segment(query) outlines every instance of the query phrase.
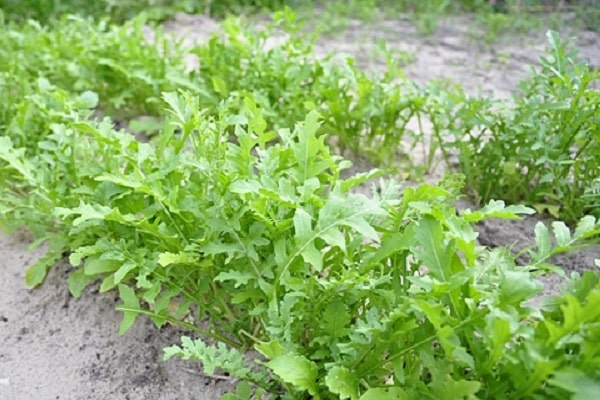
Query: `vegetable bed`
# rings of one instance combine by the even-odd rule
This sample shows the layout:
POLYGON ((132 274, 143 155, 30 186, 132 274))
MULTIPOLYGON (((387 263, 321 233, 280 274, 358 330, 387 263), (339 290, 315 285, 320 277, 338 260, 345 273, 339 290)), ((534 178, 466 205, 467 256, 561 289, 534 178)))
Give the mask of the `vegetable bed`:
MULTIPOLYGON (((599 389, 600 279, 598 271, 600 152, 598 73, 557 32, 548 31, 545 50, 534 72, 525 75, 511 98, 488 96, 442 81, 416 82, 406 76, 413 62, 391 42, 378 45, 379 75, 361 65, 367 61, 323 53, 323 42, 289 8, 274 14, 272 22, 249 25, 237 19, 226 19, 217 34, 194 46, 168 38, 141 15, 121 26, 68 15, 56 24, 4 23, 0 37, 0 85, 5 96, 0 99, 0 226, 12 236, 1 239, 8 294, 1 313, 5 348, 53 349, 49 336, 71 334, 63 351, 71 355, 73 342, 85 358, 79 374, 99 393, 70 393, 65 398, 125 396, 132 398, 215 398, 217 392, 232 391, 223 398, 348 398, 352 399, 423 398, 590 398, 599 389), (93 334, 96 328, 109 339, 112 332, 126 334, 110 353, 93 334), (23 239, 37 249, 37 260, 19 260, 23 239), (163 363, 162 356, 196 360, 198 364, 163 363), (111 297, 121 315, 120 329, 103 320, 114 321, 111 297), (28 293, 20 288, 23 276, 28 287, 41 287, 28 293), (203 383, 218 382, 207 393, 203 383), (87 307, 100 316, 90 320, 87 307), (111 364, 121 373, 106 373, 111 364)), ((69 384, 57 378, 44 385, 27 382, 17 367, 20 353, 3 350, 0 390, 15 398, 58 396, 69 384)))

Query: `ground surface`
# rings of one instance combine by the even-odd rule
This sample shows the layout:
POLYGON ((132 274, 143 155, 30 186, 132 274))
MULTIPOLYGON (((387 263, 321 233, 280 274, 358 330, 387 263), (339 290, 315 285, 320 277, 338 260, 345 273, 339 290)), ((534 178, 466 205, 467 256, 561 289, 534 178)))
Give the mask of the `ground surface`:
MULTIPOLYGON (((175 360, 162 363, 162 347, 177 342, 180 333, 170 326, 159 331, 142 318, 123 338, 118 336, 119 315, 113 310, 116 302, 114 295, 98 295, 93 288, 88 288, 78 300, 68 294, 66 279, 70 267, 62 262, 52 270, 43 286, 31 291, 24 288, 23 278, 26 267, 40 255, 39 251, 32 253, 25 251, 29 240, 24 234, 0 235, 0 400, 57 399, 75 400, 84 399, 167 399, 216 399, 231 383, 224 381, 215 381, 200 374, 196 364, 175 360)), ((414 54, 415 60, 404 68, 408 76, 421 83, 434 78, 449 78, 459 83, 472 93, 480 92, 506 97, 527 74, 545 45, 544 29, 525 37, 504 38, 492 48, 473 38, 478 35, 467 17, 459 17, 442 22, 436 34, 426 38, 419 37, 409 19, 386 21, 368 25, 355 20, 341 35, 320 39, 316 49, 318 54, 334 51, 353 55, 359 64, 374 70, 381 69, 384 65, 373 57, 376 37, 385 39, 391 47, 414 54)), ((531 243, 533 227, 539 218, 532 218, 522 221, 490 221, 480 227, 480 243, 488 245, 514 245, 517 249, 531 243)), ((165 24, 166 31, 185 37, 188 44, 205 38, 219 26, 211 19, 181 15, 165 24)), ((576 43, 593 66, 600 67, 600 37, 591 31, 569 32, 577 38, 576 43)), ((592 269, 594 258, 600 258, 600 248, 559 260, 567 271, 592 269)), ((554 292, 560 281, 548 282, 548 292, 554 292)))

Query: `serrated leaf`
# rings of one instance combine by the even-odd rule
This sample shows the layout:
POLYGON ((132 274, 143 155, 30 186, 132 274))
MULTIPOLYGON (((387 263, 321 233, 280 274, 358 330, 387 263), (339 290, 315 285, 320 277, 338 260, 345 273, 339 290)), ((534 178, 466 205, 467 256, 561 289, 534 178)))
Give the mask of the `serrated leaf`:
POLYGON ((123 317, 122 321, 120 325, 119 334, 122 335, 132 326, 139 312, 140 308, 139 301, 134 290, 130 287, 126 285, 122 284, 118 286, 119 294, 120 298, 123 302, 117 309, 123 312, 123 317))
MULTIPOLYGON (((558 218, 560 214, 560 206, 549 204, 534 204, 532 205, 538 214, 542 214, 546 213, 554 217, 554 218, 558 218)), ((548 176, 549 181, 553 180, 553 176, 548 176)))
POLYGON ((351 227, 365 237, 375 241, 379 243, 379 236, 376 230, 366 221, 364 217, 360 216, 355 216, 351 218, 344 219, 340 222, 346 225, 351 227))
POLYGON ((400 251, 407 249, 411 246, 415 246, 417 243, 415 239, 414 232, 415 225, 410 223, 403 232, 393 234, 389 236, 384 236, 382 240, 381 245, 375 252, 368 254, 365 258, 365 263, 368 265, 372 265, 378 263, 387 258, 400 251))
POLYGON ((344 251, 346 250, 346 246, 344 234, 336 227, 332 227, 332 228, 325 230, 318 236, 325 241, 328 245, 337 247, 344 251))
POLYGON ((6 136, 2 136, 0 139, 0 158, 7 162, 11 167, 19 172, 30 184, 35 185, 36 181, 33 171, 35 171, 35 166, 24 157, 24 149, 14 149, 10 138, 6 136))
POLYGON ((571 240, 571 235, 569 229, 564 222, 560 221, 554 221, 552 224, 554 235, 556 239, 556 244, 560 247, 569 245, 571 240))
POLYGON ((127 260, 129 261, 124 262, 114 274, 114 283, 117 284, 121 283, 121 281, 125 278, 128 273, 134 270, 134 269, 138 267, 138 265, 135 261, 131 260, 127 260))
POLYGON ((451 376, 447 375, 445 380, 444 387, 444 393, 443 400, 466 399, 464 398, 470 399, 475 397, 481 387, 481 383, 477 381, 457 380, 459 381, 454 380, 451 376))
POLYGON ((323 257, 320 251, 316 249, 314 242, 315 235, 312 229, 312 217, 307 212, 300 208, 298 208, 295 213, 293 219, 295 231, 295 237, 297 245, 300 247, 300 253, 306 263, 310 265, 318 271, 321 271, 323 267, 323 257))
POLYGON ((492 347, 489 349, 490 353, 486 361, 486 367, 489 371, 498 360, 502 358, 506 349, 505 348, 506 343, 510 340, 512 336, 510 322, 507 315, 505 315, 495 308, 490 310, 490 314, 486 315, 486 326, 485 331, 487 339, 492 343, 492 347))
POLYGON ((501 301, 505 304, 517 305, 539 293, 543 288, 543 284, 533 279, 531 275, 527 272, 519 271, 504 271, 501 280, 499 290, 501 301))
POLYGON ((252 181, 244 180, 245 181, 237 180, 239 181, 232 182, 229 186, 229 190, 233 193, 243 194, 254 193, 258 193, 262 187, 260 183, 256 181, 252 181))
POLYGON ((283 354, 266 363, 271 370, 285 382, 293 385, 300 390, 305 390, 314 396, 317 392, 317 385, 318 369, 317 365, 313 362, 300 355, 290 354, 283 354))
POLYGON ((596 223, 596 219, 591 215, 587 215, 582 218, 578 223, 573 235, 574 239, 580 239, 588 236, 588 235, 598 232, 595 228, 596 223))
POLYGON ((536 212, 533 209, 522 205, 514 205, 506 206, 503 200, 492 200, 481 209, 476 211, 466 210, 463 214, 464 220, 472 222, 478 222, 484 219, 489 218, 514 219, 521 219, 520 214, 530 215, 536 212))
MULTIPOLYGON (((296 129, 298 137, 298 145, 292 148, 297 159, 299 172, 299 178, 302 183, 321 172, 324 168, 320 166, 316 159, 323 141, 316 137, 316 133, 320 125, 318 121, 320 117, 319 113, 315 109, 307 114, 302 127, 296 129)), ((327 161, 325 165, 329 163, 327 161)))
POLYGON ((256 343, 254 347, 257 351, 268 359, 271 360, 284 354, 285 350, 281 344, 275 340, 274 341, 264 342, 260 342, 256 343))
POLYGON ((62 258, 62 253, 58 252, 50 252, 43 256, 30 266, 28 268, 25 274, 25 280, 27 288, 32 288, 37 286, 41 284, 44 280, 49 270, 56 262, 62 258))
POLYGON ((323 256, 319 250, 317 249, 312 241, 304 244, 301 254, 305 262, 315 269, 317 272, 321 272, 323 269, 323 256))
POLYGON ((216 281, 234 281, 234 287, 237 288, 247 285, 249 281, 256 278, 256 276, 248 272, 242 271, 229 270, 229 271, 220 273, 213 279, 216 281))
POLYGON ((453 250, 453 246, 445 243, 445 238, 442 226, 433 216, 426 215, 419 223, 415 230, 415 239, 422 248, 416 251, 419 258, 428 269, 433 277, 443 282, 447 282, 451 273, 451 262, 454 255, 453 250))
POLYGON ((358 399, 358 380, 356 374, 351 373, 346 367, 334 366, 327 374, 325 378, 325 382, 329 390, 333 393, 339 396, 340 399, 349 399, 353 400, 358 399))
POLYGON ((146 192, 150 192, 149 188, 143 184, 141 176, 129 175, 131 176, 123 177, 117 175, 105 172, 93 178, 97 181, 102 182, 109 182, 127 188, 133 189, 137 191, 146 192))
POLYGON ((302 243, 309 240, 313 237, 312 222, 312 218, 307 212, 300 208, 297 208, 295 212, 293 220, 294 224, 295 232, 295 237, 297 241, 302 243))
POLYGON ((387 388, 373 388, 368 390, 361 396, 359 400, 411 400, 411 398, 404 390, 399 387, 389 387, 387 388))
POLYGON ((441 187, 427 184, 422 184, 415 188, 410 186, 405 189, 402 195, 402 201, 405 206, 411 203, 416 202, 429 202, 429 201, 441 198, 448 198, 452 194, 441 187))
POLYGON ((97 204, 88 204, 81 201, 80 202, 79 206, 72 208, 68 208, 56 207, 53 214, 61 219, 72 215, 79 215, 79 217, 75 218, 72 223, 73 226, 77 226, 89 220, 104 220, 107 215, 113 210, 109 207, 97 204))
POLYGON ((349 332, 351 317, 345 304, 340 300, 335 300, 328 304, 324 311, 322 319, 325 331, 331 336, 335 338, 339 338, 345 335, 349 332))
POLYGON ((170 108, 169 112, 174 116, 179 123, 185 125, 186 121, 186 114, 185 105, 184 105, 181 97, 177 93, 173 92, 163 92, 162 95, 162 99, 168 104, 170 108))
POLYGON ((158 261, 159 265, 165 267, 169 265, 176 264, 190 264, 198 261, 197 257, 185 252, 175 253, 167 252, 163 252, 158 255, 158 261))

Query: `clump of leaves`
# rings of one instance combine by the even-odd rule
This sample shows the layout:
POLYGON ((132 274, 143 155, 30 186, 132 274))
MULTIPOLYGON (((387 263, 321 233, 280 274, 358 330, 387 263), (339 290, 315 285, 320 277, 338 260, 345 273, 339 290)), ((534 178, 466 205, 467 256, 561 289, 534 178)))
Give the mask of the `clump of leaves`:
MULTIPOLYGON (((542 286, 528 270, 548 269, 547 258, 553 253, 565 251, 576 243, 598 233, 594 218, 583 219, 573 234, 563 225, 554 225, 554 235, 559 247, 554 251, 549 245, 551 233, 541 225, 536 229, 538 250, 532 252, 532 264, 524 268, 516 266, 513 258, 504 250, 489 251, 477 247, 471 223, 490 217, 516 218, 515 212, 532 212, 522 207, 506 208, 498 201, 479 211, 468 211, 461 217, 456 216, 448 200, 453 197, 452 192, 440 187, 422 186, 388 198, 388 217, 367 221, 377 234, 369 239, 350 233, 342 244, 350 251, 343 256, 331 258, 332 247, 317 248, 309 262, 326 265, 326 273, 305 275, 292 286, 286 287, 275 305, 272 300, 261 322, 266 326, 267 340, 258 340, 253 347, 265 358, 255 360, 255 368, 270 377, 258 386, 281 398, 318 398, 379 399, 431 397, 440 398, 483 398, 540 396, 559 399, 572 394, 592 393, 599 385, 598 365, 589 355, 598 353, 595 330, 600 314, 591 311, 600 304, 600 287, 597 273, 586 273, 582 279, 574 278, 571 291, 541 312, 523 304, 541 291, 542 286), (569 344, 575 326, 582 327, 577 336, 581 347, 569 344), (582 386, 569 384, 569 378, 576 378, 582 386)), ((201 339, 183 338, 183 345, 165 349, 165 358, 179 356, 209 363, 228 354, 225 349, 205 345, 201 339)), ((235 370, 224 364, 224 369, 241 380, 249 366, 235 370)), ((247 291, 244 281, 238 279, 237 293, 247 291)), ((294 225, 296 237, 303 235, 301 226, 294 225)), ((232 281, 238 271, 230 271, 232 281)))
MULTIPOLYGON (((519 267, 508 251, 479 248, 471 225, 485 218, 514 218, 534 210, 490 200, 483 209, 457 214, 453 204, 463 183, 452 177, 438 185, 401 189, 395 181, 381 181, 367 197, 354 189, 382 173, 376 171, 342 180, 341 174, 351 163, 331 153, 326 132, 334 132, 351 147, 351 138, 371 146, 397 146, 402 136, 385 135, 418 113, 428 113, 442 149, 443 129, 475 135, 460 149, 462 166, 497 142, 464 127, 505 127, 497 121, 523 121, 518 129, 526 130, 533 116, 510 109, 495 117, 491 103, 484 100, 465 102, 464 108, 442 108, 453 101, 455 93, 443 90, 433 100, 412 86, 400 86, 412 94, 406 104, 392 82, 371 80, 348 63, 341 66, 310 61, 310 50, 300 54, 296 68, 282 59, 294 54, 292 45, 272 52, 270 61, 258 47, 265 41, 248 42, 231 24, 228 40, 242 52, 242 58, 220 41, 209 44, 201 77, 214 94, 164 93, 160 107, 168 105, 164 130, 150 143, 140 143, 127 133, 115 131, 111 120, 90 121, 93 107, 109 97, 90 80, 68 91, 61 87, 69 67, 58 67, 41 77, 10 63, 19 79, 13 80, 10 69, 2 72, 0 84, 21 96, 16 108, 2 102, 8 134, 0 138, 0 206, 2 227, 27 226, 42 242, 49 241, 48 254, 26 271, 27 285, 40 285, 53 263, 67 253, 75 271, 69 277, 69 290, 78 297, 89 283, 100 281, 100 291, 119 290, 124 333, 139 315, 148 315, 159 327, 168 322, 177 323, 218 343, 214 346, 192 338, 166 350, 165 357, 178 356, 200 360, 208 371, 219 368, 245 381, 232 396, 242 397, 386 399, 391 398, 506 398, 584 396, 597 390, 600 379, 598 336, 600 288, 598 275, 591 272, 571 278, 569 291, 538 310, 526 304, 543 289, 537 277, 554 269, 549 262, 550 256, 586 244, 600 229, 593 216, 581 219, 572 233, 563 223, 536 227, 536 248, 531 250, 530 265, 519 267), (391 109, 378 110, 370 99, 382 99, 394 94, 391 109), (218 74, 228 57, 246 69, 218 74), (268 74, 255 80, 249 59, 256 59, 268 74), (305 82, 314 104, 305 104, 296 87, 305 82), (261 354, 260 360, 247 360, 242 356, 251 347, 261 354), (250 90, 235 87, 245 76, 250 90), (209 321, 210 329, 201 328, 200 321, 209 321), (367 115, 371 125, 358 124, 367 115)), ((581 112, 571 107, 572 93, 587 81, 563 78, 573 72, 556 57, 546 68, 558 78, 531 82, 542 98, 522 105, 549 127, 573 128, 565 149, 582 155, 594 145, 578 134, 580 128, 595 133, 587 118, 588 91, 576 92, 581 112)), ((481 175, 466 175, 469 186, 481 175)), ((553 159, 548 156, 540 165, 551 167, 553 159)))
MULTIPOLYGON (((538 251, 532 251, 531 266, 518 268, 507 251, 478 248, 471 224, 490 217, 516 218, 518 213, 532 213, 530 209, 493 202, 482 209, 457 215, 453 205, 461 181, 449 179, 440 186, 424 185, 402 191, 394 181, 382 181, 369 197, 352 190, 379 173, 375 172, 342 179, 340 175, 350 162, 332 154, 319 131, 319 115, 313 111, 292 130, 283 128, 272 132, 251 98, 229 99, 220 105, 218 115, 206 115, 194 94, 164 94, 170 116, 162 133, 151 143, 140 143, 126 133, 113 131, 111 121, 92 122, 66 98, 59 101, 64 107, 47 113, 55 121, 34 154, 25 155, 25 149, 4 137, 0 159, 3 218, 32 227, 40 241, 50 240, 49 254, 26 271, 28 285, 41 283, 50 265, 66 251, 75 270, 69 278, 69 289, 77 297, 89 283, 100 280, 100 291, 118 290, 124 315, 121 332, 127 331, 139 314, 148 315, 159 327, 169 320, 219 342, 215 347, 192 339, 166 350, 166 357, 176 355, 199 360, 209 369, 220 368, 246 381, 236 395, 247 396, 257 386, 259 395, 293 398, 374 398, 460 395, 473 398, 542 396, 553 399, 593 389, 599 378, 597 335, 600 288, 597 274, 587 274, 565 295, 540 312, 524 304, 543 288, 531 271, 549 271, 548 256, 584 243, 600 229, 592 217, 584 218, 573 233, 556 223, 552 232, 558 249, 551 248, 551 231, 536 227, 538 251), (264 358, 257 361, 242 359, 243 351, 253 346, 264 358), (582 385, 569 385, 569 378, 576 377, 582 385), (208 318, 210 330, 199 327, 208 318)), ((59 99, 60 89, 49 90, 50 99, 59 99)))
MULTIPOLYGON (((20 98, 37 90, 30 84, 43 77, 68 92, 80 93, 91 90, 99 95, 99 108, 115 117, 125 118, 140 115, 158 115, 162 110, 159 99, 161 91, 174 91, 177 87, 198 90, 189 80, 181 46, 165 37, 160 29, 156 27, 156 35, 152 43, 145 39, 144 30, 147 18, 139 17, 119 27, 111 26, 104 21, 96 22, 73 16, 66 16, 59 22, 49 27, 30 21, 21 26, 10 24, 0 26, 0 84, 13 96, 3 96, 0 106, 7 111, 0 112, 0 117, 5 118, 15 113, 20 98)), ((0 120, 0 126, 6 124, 6 120, 0 120)))
MULTIPOLYGON (((408 121, 420 112, 423 100, 420 92, 414 84, 404 79, 391 52, 386 52, 387 70, 383 77, 375 77, 356 67, 352 58, 334 59, 331 54, 321 59, 316 58, 313 47, 316 36, 302 33, 302 24, 297 22, 295 13, 288 9, 275 14, 273 24, 267 25, 264 30, 251 29, 241 24, 239 20, 226 20, 223 25, 226 36, 214 35, 206 45, 198 46, 191 51, 201 60, 197 76, 205 90, 202 98, 203 106, 214 108, 222 98, 230 96, 252 96, 261 110, 269 127, 274 128, 289 126, 302 119, 306 113, 312 110, 318 110, 324 121, 322 131, 335 140, 342 153, 347 149, 366 158, 375 163, 390 165, 397 163, 400 150, 418 141, 418 136, 407 128, 408 121)), ((410 164, 410 154, 401 160, 410 164)))
POLYGON ((153 19, 162 20, 180 11, 193 12, 201 12, 211 0, 130 0, 126 1, 104 0, 99 0, 91 2, 86 0, 0 0, 0 10, 6 20, 20 22, 30 19, 36 20, 43 25, 51 25, 65 14, 76 15, 85 18, 91 17, 95 19, 110 18, 111 22, 122 23, 134 18, 143 12, 153 19))
MULTIPOLYGON (((326 207, 338 196, 325 196, 325 205, 318 213, 297 208, 290 221, 283 224, 290 227, 288 245, 276 244, 273 268, 281 286, 264 275, 257 279, 248 263, 232 263, 230 271, 217 277, 217 281, 232 282, 228 288, 240 302, 250 304, 259 288, 271 290, 260 304, 249 309, 250 314, 263 315, 257 320, 263 329, 255 329, 254 347, 264 358, 255 361, 255 368, 267 377, 258 386, 281 398, 332 398, 371 399, 435 397, 446 398, 466 397, 480 398, 541 396, 555 398, 595 390, 599 379, 597 362, 591 360, 589 355, 598 353, 593 330, 600 317, 599 313, 586 314, 599 305, 600 287, 597 273, 586 274, 582 280, 574 279, 572 293, 579 293, 578 300, 569 293, 542 312, 527 306, 525 302, 538 294, 543 286, 529 270, 546 271, 553 268, 547 263, 550 256, 567 250, 598 233, 599 226, 592 217, 584 218, 572 234, 564 224, 554 224, 552 233, 542 225, 536 227, 537 250, 532 250, 531 265, 519 268, 506 250, 490 251, 477 247, 471 224, 490 217, 517 218, 516 213, 530 213, 534 211, 520 206, 506 208, 502 202, 493 202, 479 211, 468 211, 458 217, 452 205, 454 182, 448 181, 445 187, 424 186, 406 189, 400 197, 393 184, 385 186, 366 203, 335 201, 335 207, 326 207), (586 326, 579 334, 585 344, 574 353, 568 343, 574 326, 586 326), (347 215, 361 215, 373 204, 378 207, 365 214, 373 217, 350 223, 351 230, 339 230, 347 225, 347 215), (299 251, 291 252, 297 260, 291 264, 284 250, 299 245, 299 251), (573 375, 586 384, 579 388, 567 383, 573 375), (555 306, 570 303, 586 313, 555 306), (552 235, 557 244, 555 250, 549 245, 552 235)), ((214 365, 214 359, 228 358, 229 350, 206 345, 203 341, 184 338, 183 345, 166 348, 165 357, 179 356, 214 365)), ((251 209, 262 203, 261 197, 276 202, 273 196, 244 183, 251 209)), ((224 370, 244 380, 248 365, 236 369, 224 362, 224 370)), ((287 236, 287 229, 277 237, 287 236)))
POLYGON ((556 33, 551 31, 548 35, 550 50, 541 60, 541 69, 521 83, 521 92, 510 101, 494 101, 466 96, 462 89, 431 97, 438 112, 433 114, 440 132, 447 129, 456 141, 446 141, 440 134, 439 141, 457 149, 461 172, 465 174, 468 191, 482 204, 492 199, 503 199, 511 203, 524 203, 572 223, 588 212, 598 215, 599 209, 590 209, 584 194, 598 177, 600 161, 600 93, 593 88, 600 75, 584 62, 576 58, 576 53, 568 50, 567 43, 561 41, 556 33))
POLYGON ((202 61, 196 75, 208 93, 202 99, 205 106, 215 108, 223 98, 233 95, 252 95, 272 127, 289 126, 289 122, 300 120, 308 110, 304 103, 315 93, 316 82, 324 72, 320 62, 314 58, 313 44, 317 36, 300 33, 301 25, 296 22, 296 15, 287 8, 286 12, 276 13, 273 24, 268 24, 262 29, 251 28, 238 19, 227 19, 221 24, 226 37, 216 32, 206 44, 195 47, 190 51, 202 61), (281 39, 276 38, 276 34, 283 35, 281 39), (283 30, 278 30, 278 26, 283 26, 283 30))

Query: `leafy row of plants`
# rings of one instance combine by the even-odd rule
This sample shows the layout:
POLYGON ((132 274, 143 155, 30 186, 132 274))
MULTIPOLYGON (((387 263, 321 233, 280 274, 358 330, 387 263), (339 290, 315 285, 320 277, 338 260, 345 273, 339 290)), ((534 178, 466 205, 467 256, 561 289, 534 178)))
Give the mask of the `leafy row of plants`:
POLYGON ((170 320, 202 334, 202 339, 183 339, 183 346, 166 348, 166 358, 176 355, 201 361, 208 370, 218 367, 245 381, 236 397, 251 384, 257 397, 314 398, 505 398, 585 396, 598 388, 598 326, 600 299, 599 275, 592 272, 571 278, 569 292, 540 309, 525 304, 543 289, 536 277, 553 270, 549 257, 581 245, 600 231, 600 227, 591 216, 581 220, 573 234, 563 223, 554 223, 551 231, 541 224, 536 227, 537 250, 531 250, 530 264, 519 268, 506 249, 488 250, 477 246, 472 224, 486 218, 517 218, 517 213, 532 213, 531 209, 492 202, 482 209, 457 215, 453 206, 461 180, 449 179, 439 185, 402 189, 393 181, 381 181, 369 197, 351 191, 378 172, 342 179, 339 174, 351 163, 331 153, 319 131, 319 114, 312 112, 292 130, 266 131, 264 118, 248 96, 241 110, 235 98, 222 103, 218 117, 203 113, 194 94, 164 94, 171 116, 154 144, 139 143, 130 134, 114 131, 111 121, 93 122, 57 88, 44 87, 40 96, 63 107, 47 111, 49 126, 34 155, 14 145, 9 137, 1 137, 3 219, 27 226, 49 245, 49 253, 26 272, 29 286, 41 283, 49 267, 67 251, 75 269, 69 278, 69 290, 78 297, 87 284, 100 280, 100 291, 119 289, 124 317, 120 332, 126 331, 140 314, 149 316, 159 326, 170 320), (264 358, 245 361, 244 350, 255 348, 264 358), (219 343, 210 346, 205 337, 219 343))
POLYGON ((411 150, 427 141, 424 157, 428 168, 440 150, 449 168, 452 154, 459 156, 459 171, 466 176, 466 192, 480 204, 494 198, 500 198, 512 203, 525 203, 572 223, 586 213, 598 215, 598 193, 594 188, 599 176, 598 91, 594 89, 599 73, 570 53, 554 32, 550 36, 551 49, 542 61, 542 69, 523 83, 523 90, 508 102, 469 96, 460 89, 434 84, 420 88, 404 78, 392 53, 387 53, 388 69, 383 77, 375 78, 354 66, 352 59, 316 59, 313 54, 314 37, 303 34, 294 14, 288 10, 280 15, 275 24, 258 32, 231 19, 224 23, 225 39, 217 34, 206 44, 189 50, 202 60, 198 71, 186 72, 183 60, 186 51, 176 44, 170 45, 159 29, 153 43, 144 40, 144 17, 119 27, 68 17, 60 28, 52 29, 30 23, 19 30, 6 25, 0 55, 2 62, 2 88, 9 93, 0 104, 0 124, 23 140, 37 140, 27 133, 44 122, 34 109, 20 104, 18 99, 31 92, 39 76, 69 91, 90 90, 99 95, 101 111, 124 118, 140 115, 160 115, 162 111, 159 99, 161 92, 185 88, 201 95, 200 106, 214 112, 223 97, 251 95, 264 114, 270 128, 290 126, 311 110, 318 109, 324 119, 322 131, 335 140, 336 147, 353 151, 379 165, 397 166, 414 171, 418 167, 411 158, 411 150), (420 129, 424 123, 432 124, 430 141, 422 130, 411 131, 415 119, 420 129), (269 44, 274 34, 282 34, 286 35, 279 44, 269 44))
MULTIPOLYGON (((217 37, 191 51, 202 59, 200 69, 187 76, 179 60, 163 60, 161 56, 182 57, 184 49, 169 50, 166 40, 143 44, 139 19, 122 28, 97 29, 93 23, 76 19, 57 30, 29 24, 22 33, 13 26, 3 27, 14 40, 6 42, 2 85, 16 92, 11 102, 2 102, 3 130, 0 139, 0 224, 9 231, 25 226, 49 247, 48 254, 26 271, 28 286, 41 284, 50 267, 67 252, 74 269, 68 280, 71 292, 78 297, 87 285, 99 281, 101 291, 118 290, 124 317, 120 332, 125 332, 139 315, 149 316, 159 326, 171 321, 202 335, 165 350, 166 357, 178 356, 200 360, 208 372, 217 367, 244 381, 229 398, 257 397, 382 399, 391 398, 590 398, 598 389, 600 278, 594 271, 570 277, 568 291, 537 308, 527 303, 541 292, 540 275, 562 272, 550 264, 551 256, 585 245, 600 232, 600 226, 592 216, 581 218, 572 232, 563 222, 536 226, 536 247, 530 250, 529 265, 518 266, 508 250, 479 248, 472 225, 486 218, 517 218, 534 210, 490 200, 481 210, 457 214, 453 204, 464 186, 461 177, 450 177, 436 186, 402 187, 390 178, 373 183, 371 196, 362 195, 354 189, 384 175, 381 170, 342 179, 351 162, 336 154, 329 143, 367 151, 376 162, 393 162, 396 147, 424 139, 421 132, 405 134, 407 120, 420 117, 432 123, 435 141, 430 151, 457 149, 462 164, 492 148, 505 148, 500 139, 488 141, 489 133, 469 139, 484 127, 499 135, 506 133, 509 145, 529 132, 529 119, 538 118, 559 138, 563 128, 571 128, 569 150, 579 151, 593 128, 595 100, 585 79, 593 75, 578 62, 570 65, 560 43, 554 41, 555 59, 530 82, 545 102, 530 103, 531 115, 490 100, 473 98, 438 85, 421 88, 402 78, 389 56, 390 70, 381 80, 356 69, 350 60, 315 60, 310 44, 293 27, 293 15, 288 12, 278 21, 292 30, 283 42, 265 50, 268 33, 256 33, 233 22, 225 24, 226 40, 217 37), (142 112, 165 117, 151 142, 141 143, 128 133, 115 130, 113 120, 97 118, 98 104, 103 111, 127 116, 142 112), (261 353, 256 360, 244 356, 249 348, 261 353), (26 46, 33 46, 15 62, 11 59, 26 46), (136 39, 143 46, 130 49, 136 39)), ((594 198, 596 181, 586 182, 588 199, 594 198)), ((473 187, 476 171, 465 180, 473 187)))
MULTIPOLYGON (((316 12, 328 14, 328 23, 322 27, 327 30, 347 26, 349 18, 357 18, 365 20, 374 20, 383 18, 383 10, 395 13, 413 13, 416 26, 422 33, 429 34, 434 32, 440 19, 446 15, 467 12, 476 14, 479 24, 486 32, 485 39, 490 42, 497 38, 499 33, 529 28, 537 24, 540 19, 534 14, 541 9, 546 15, 558 20, 566 4, 549 4, 545 1, 499 0, 495 1, 483 0, 462 0, 458 1, 440 0, 419 1, 413 0, 334 0, 319 2, 312 0, 171 0, 130 0, 126 1, 102 0, 91 2, 83 0, 0 0, 0 19, 23 22, 29 19, 35 19, 44 25, 49 24, 66 14, 76 14, 82 17, 107 18, 115 22, 122 23, 144 12, 151 20, 162 21, 180 12, 191 13, 202 13, 213 17, 222 18, 226 16, 279 10, 286 6, 292 7, 300 13, 308 15, 316 12)), ((568 11, 576 11, 577 21, 590 29, 596 29, 600 16, 600 7, 591 0, 570 2, 568 11)))
MULTIPOLYGON (((44 27, 32 20, 20 26, 9 24, 0 26, 0 85, 11 96, 3 96, 0 102, 0 126, 6 126, 8 119, 21 110, 18 100, 37 91, 36 79, 40 76, 69 92, 80 93, 86 91, 93 91, 100 99, 99 109, 117 118, 129 118, 140 115, 159 115, 162 111, 158 102, 161 91, 168 91, 178 87, 198 91, 199 87, 193 85, 186 70, 184 51, 179 44, 167 39, 159 28, 155 28, 155 36, 152 42, 146 39, 144 31, 147 20, 143 17, 136 18, 122 26, 115 26, 73 16, 65 16, 57 27, 44 27)), ((27 120, 36 119, 34 112, 27 120)))
POLYGON ((104 0, 91 1, 83 0, 0 0, 0 10, 6 20, 22 22, 33 19, 44 25, 53 24, 64 15, 77 15, 84 18, 91 17, 98 19, 109 19, 115 22, 122 23, 135 17, 142 12, 157 20, 161 20, 173 15, 178 12, 192 12, 203 11, 203 7, 209 6, 211 0, 130 0, 126 1, 104 0))
POLYGON ((524 203, 573 223, 586 214, 600 215, 591 188, 600 171, 600 95, 596 88, 600 73, 592 68, 561 40, 556 32, 548 32, 549 50, 541 60, 541 68, 521 83, 521 89, 509 101, 468 95, 462 88, 434 82, 421 88, 403 76, 392 51, 386 53, 387 70, 383 76, 375 78, 354 66, 352 59, 314 59, 311 37, 300 33, 291 14, 285 21, 289 36, 280 43, 265 51, 276 31, 268 30, 257 32, 251 29, 242 29, 238 23, 230 21, 223 24, 227 40, 215 35, 206 45, 191 50, 202 60, 197 76, 204 87, 205 107, 214 107, 222 97, 251 94, 264 112, 268 122, 274 126, 288 126, 312 109, 318 109, 324 120, 322 131, 333 137, 341 150, 348 149, 378 165, 399 166, 414 170, 419 167, 411 154, 418 144, 423 150, 428 169, 440 151, 450 171, 453 157, 458 156, 458 171, 466 175, 466 192, 480 204, 496 199, 503 199, 513 204, 524 203), (424 125, 431 125, 430 132, 423 130, 424 125))
POLYGON ((465 175, 467 188, 472 197, 481 202, 501 198, 513 204, 522 203, 534 206, 538 210, 571 222, 586 214, 600 215, 592 189, 600 171, 600 93, 597 89, 600 73, 578 58, 577 52, 568 48, 566 42, 560 40, 557 33, 548 32, 549 50, 541 59, 541 67, 522 83, 517 93, 509 101, 492 101, 466 95, 460 86, 451 91, 435 89, 431 111, 426 115, 433 118, 434 134, 453 138, 453 143, 440 137, 448 167, 450 163, 449 149, 454 149, 459 161, 459 171, 465 175))

